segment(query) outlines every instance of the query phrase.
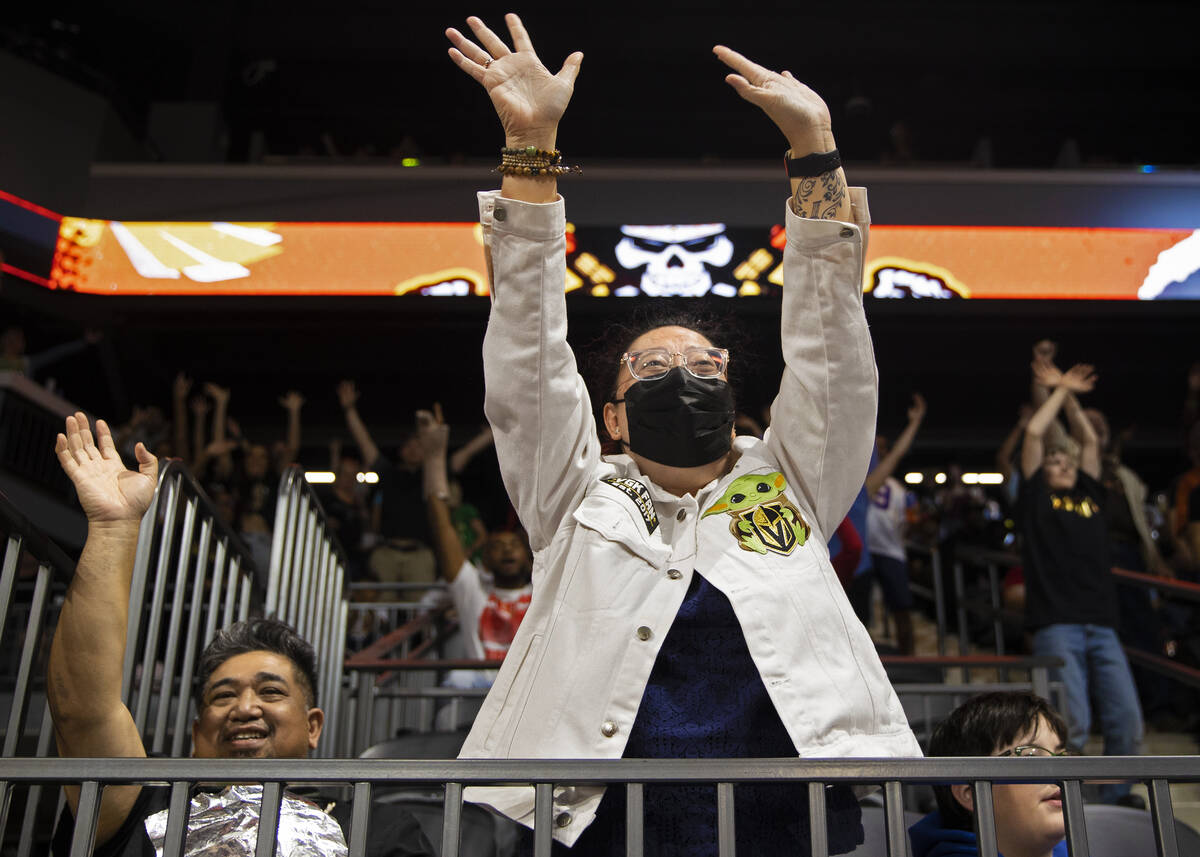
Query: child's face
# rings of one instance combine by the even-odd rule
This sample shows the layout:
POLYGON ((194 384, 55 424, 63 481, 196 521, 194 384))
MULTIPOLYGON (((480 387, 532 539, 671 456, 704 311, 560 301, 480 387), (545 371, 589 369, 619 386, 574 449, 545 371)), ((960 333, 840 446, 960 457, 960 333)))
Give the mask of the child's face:
POLYGON ((1048 454, 1043 463, 1043 471, 1048 487, 1054 490, 1069 490, 1074 488, 1077 480, 1078 470, 1077 464, 1071 456, 1062 450, 1048 454))

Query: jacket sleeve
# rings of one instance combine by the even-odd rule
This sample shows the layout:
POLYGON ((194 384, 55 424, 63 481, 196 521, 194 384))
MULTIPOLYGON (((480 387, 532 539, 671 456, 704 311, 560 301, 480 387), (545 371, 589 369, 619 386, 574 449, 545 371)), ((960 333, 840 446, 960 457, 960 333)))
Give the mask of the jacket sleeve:
POLYGON ((501 198, 496 191, 479 194, 480 218, 492 281, 492 305, 484 341, 485 414, 494 431, 496 449, 504 483, 535 551, 547 547, 561 522, 578 504, 600 454, 590 399, 566 340, 565 259, 565 203, 532 204, 501 198))
POLYGON ((862 274, 869 217, 864 189, 850 188, 855 223, 799 218, 787 206, 781 338, 785 367, 766 440, 788 480, 805 499, 823 533, 831 533, 844 516, 864 483, 874 439, 877 403, 877 378, 873 350, 862 302, 862 274))

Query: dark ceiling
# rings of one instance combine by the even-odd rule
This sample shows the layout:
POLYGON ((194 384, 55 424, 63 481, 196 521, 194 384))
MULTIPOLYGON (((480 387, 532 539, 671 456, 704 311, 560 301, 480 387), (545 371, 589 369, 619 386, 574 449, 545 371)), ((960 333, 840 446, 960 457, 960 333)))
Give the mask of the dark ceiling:
MULTIPOLYGON (((1200 5, 1194 2, 922 2, 797 3, 782 0, 694 1, 650 4, 529 2, 520 9, 547 64, 556 65, 574 48, 587 55, 560 142, 571 155, 586 158, 741 159, 774 155, 783 142, 727 89, 710 47, 724 42, 772 66, 789 68, 827 98, 842 148, 852 159, 936 162, 984 161, 996 166, 1048 167, 1114 163, 1197 164, 1195 125, 1200 5)), ((498 26, 504 9, 495 3, 248 0, 27 3, 8 11, 0 28, 0 45, 106 93, 151 160, 162 154, 148 130, 153 102, 219 101, 225 129, 219 154, 233 161, 257 155, 377 158, 417 153, 433 160, 492 156, 500 140, 483 93, 447 60, 442 30, 477 12, 498 26)))

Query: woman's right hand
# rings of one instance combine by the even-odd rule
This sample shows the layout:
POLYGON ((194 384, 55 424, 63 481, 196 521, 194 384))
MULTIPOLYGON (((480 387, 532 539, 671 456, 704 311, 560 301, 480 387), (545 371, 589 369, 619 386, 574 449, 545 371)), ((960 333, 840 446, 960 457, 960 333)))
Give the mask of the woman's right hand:
POLYGON ((515 51, 511 49, 476 16, 466 19, 479 44, 453 28, 446 29, 446 34, 453 45, 449 50, 450 57, 459 67, 485 87, 504 129, 507 147, 535 146, 544 149, 556 149, 557 128, 573 92, 573 88, 583 57, 581 52, 571 53, 557 74, 551 74, 536 55, 529 36, 518 16, 509 12, 506 21, 515 51))

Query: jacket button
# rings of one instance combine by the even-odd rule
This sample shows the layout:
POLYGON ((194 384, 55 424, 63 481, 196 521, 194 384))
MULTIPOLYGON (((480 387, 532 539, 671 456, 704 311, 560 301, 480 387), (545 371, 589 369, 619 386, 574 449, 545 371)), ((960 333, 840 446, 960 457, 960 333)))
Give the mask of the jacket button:
MULTIPOLYGON (((840 237, 845 238, 849 238, 853 237, 854 233, 853 229, 847 227, 843 227, 840 232, 840 237)), ((497 213, 497 219, 504 219, 498 216, 500 211, 498 208, 497 213)))
POLYGON ((506 209, 502 207, 498 206, 494 210, 494 218, 496 221, 503 222, 506 220, 506 209))
POLYGON ((652 630, 647 626, 639 626, 636 631, 636 635, 638 639, 644 641, 649 640, 652 636, 652 630))
POLYGON ((667 575, 670 579, 674 580, 678 580, 682 577, 682 573, 679 569, 672 568, 668 570, 667 575))
POLYGON ((606 737, 613 737, 617 731, 617 727, 616 723, 610 720, 605 720, 601 727, 601 733, 606 737))
POLYGON ((677 521, 683 521, 686 517, 686 512, 684 509, 680 509, 677 513, 676 517, 677 521))
POLYGON ((568 812, 560 812, 555 818, 555 825, 559 828, 564 828, 570 825, 572 821, 572 815, 568 812))

